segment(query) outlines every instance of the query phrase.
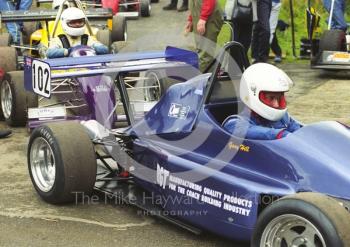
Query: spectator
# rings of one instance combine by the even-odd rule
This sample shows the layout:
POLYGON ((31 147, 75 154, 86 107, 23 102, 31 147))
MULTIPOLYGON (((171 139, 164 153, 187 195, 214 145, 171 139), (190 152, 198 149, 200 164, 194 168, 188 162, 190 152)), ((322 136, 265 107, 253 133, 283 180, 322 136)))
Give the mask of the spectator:
POLYGON ((253 26, 252 49, 252 53, 253 63, 263 62, 267 62, 270 48, 270 26, 269 22, 272 5, 272 0, 257 0, 257 21, 255 21, 253 26))
POLYGON ((346 9, 346 5, 345 0, 323 0, 323 2, 324 6, 329 13, 330 13, 332 5, 332 1, 334 1, 333 12, 331 19, 331 24, 330 28, 333 29, 339 29, 344 31, 345 33, 347 29, 347 24, 345 20, 344 15, 346 9))
POLYGON ((287 105, 284 94, 288 91, 293 84, 291 80, 283 71, 272 65, 263 63, 260 63, 249 66, 244 72, 241 78, 240 87, 240 97, 246 107, 240 115, 233 115, 228 117, 223 123, 223 127, 228 131, 242 138, 262 140, 272 140, 282 138, 302 127, 300 124, 290 117, 287 111, 287 105))
POLYGON ((253 19, 253 11, 255 14, 256 10, 253 6, 253 0, 227 0, 225 8, 226 20, 230 22, 232 26, 233 30, 233 40, 239 42, 244 46, 246 52, 247 54, 251 44, 252 35, 253 19), (238 13, 240 8, 245 9, 245 13, 250 13, 243 16, 237 16, 237 11, 238 13))
POLYGON ((176 9, 180 12, 187 11, 188 9, 188 0, 183 0, 183 3, 181 7, 179 8, 177 9, 177 5, 178 1, 179 0, 171 0, 171 2, 167 5, 163 7, 163 10, 176 10, 176 9))
MULTIPOLYGON (((7 11, 20 10, 24 11, 29 9, 30 8, 32 4, 32 0, 20 0, 16 1, 0 0, 0 11, 7 11)), ((15 45, 20 45, 21 43, 21 33, 24 29, 24 27, 22 22, 9 22, 5 24, 7 28, 9 33, 11 34, 12 40, 15 45)))
POLYGON ((219 6, 218 1, 214 0, 192 0, 189 5, 190 13, 185 29, 186 33, 194 31, 195 35, 195 40, 196 48, 199 54, 200 70, 205 72, 205 70, 213 59, 216 47, 217 37, 220 31, 223 24, 222 18, 223 14, 219 6))
POLYGON ((270 18, 270 47, 272 51, 275 55, 274 62, 276 63, 280 63, 282 60, 282 51, 279 45, 278 40, 276 34, 276 30, 278 22, 278 18, 281 7, 281 3, 280 0, 272 0, 272 6, 270 18))

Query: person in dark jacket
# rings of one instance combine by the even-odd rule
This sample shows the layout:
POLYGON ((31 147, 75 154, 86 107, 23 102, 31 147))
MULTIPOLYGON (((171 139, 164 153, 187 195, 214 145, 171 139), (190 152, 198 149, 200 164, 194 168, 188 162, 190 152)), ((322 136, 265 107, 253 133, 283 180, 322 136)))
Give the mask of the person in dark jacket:
POLYGON ((288 115, 287 110, 287 105, 284 94, 289 90, 293 83, 291 80, 283 71, 272 65, 264 63, 257 63, 247 68, 243 73, 240 84, 240 97, 246 107, 241 114, 229 116, 222 124, 224 128, 231 133, 241 138, 261 140, 269 140, 280 139, 301 128, 303 126, 288 115))
POLYGON ((254 23, 253 28, 253 32, 251 48, 252 52, 253 63, 263 62, 267 62, 270 48, 270 23, 269 21, 271 12, 272 4, 272 0, 257 0, 257 19, 254 23))

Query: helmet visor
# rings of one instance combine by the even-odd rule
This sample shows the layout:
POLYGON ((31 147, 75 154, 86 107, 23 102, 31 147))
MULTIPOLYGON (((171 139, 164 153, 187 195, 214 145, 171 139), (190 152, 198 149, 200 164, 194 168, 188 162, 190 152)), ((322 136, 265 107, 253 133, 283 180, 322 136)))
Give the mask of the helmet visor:
POLYGON ((80 28, 84 26, 85 24, 85 18, 83 18, 79 19, 71 20, 67 21, 67 25, 70 27, 75 28, 80 28))
POLYGON ((273 108, 277 109, 281 109, 281 110, 285 109, 287 105, 285 97, 284 92, 273 92, 261 91, 259 94, 259 98, 261 102, 273 108))

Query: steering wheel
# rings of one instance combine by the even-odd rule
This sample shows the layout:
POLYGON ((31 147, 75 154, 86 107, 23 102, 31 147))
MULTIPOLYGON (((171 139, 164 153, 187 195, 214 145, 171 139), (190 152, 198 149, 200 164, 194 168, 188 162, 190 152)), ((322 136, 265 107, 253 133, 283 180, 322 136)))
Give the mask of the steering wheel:
POLYGON ((96 54, 95 50, 91 47, 82 45, 78 45, 78 46, 73 47, 69 49, 69 57, 74 57, 91 56, 95 56, 96 54))

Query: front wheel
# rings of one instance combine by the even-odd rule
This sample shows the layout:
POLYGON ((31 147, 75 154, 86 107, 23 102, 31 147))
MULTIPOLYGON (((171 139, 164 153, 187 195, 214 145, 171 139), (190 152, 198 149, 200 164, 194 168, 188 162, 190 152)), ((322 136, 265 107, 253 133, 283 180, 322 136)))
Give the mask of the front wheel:
POLYGON ((27 157, 29 173, 35 189, 42 199, 53 204, 76 201, 86 195, 91 195, 96 177, 97 164, 93 145, 83 126, 75 122, 61 122, 46 125, 35 129, 32 134, 29 141, 27 157))
POLYGON ((327 196, 315 193, 298 193, 300 194, 285 197, 273 203, 264 210, 259 217, 253 236, 251 246, 258 247, 264 247, 268 246, 275 247, 289 247, 293 246, 304 247, 314 246, 316 247, 349 246, 350 240, 349 234, 350 230, 349 221, 350 223, 350 215, 348 211, 340 205, 338 201, 327 196))

